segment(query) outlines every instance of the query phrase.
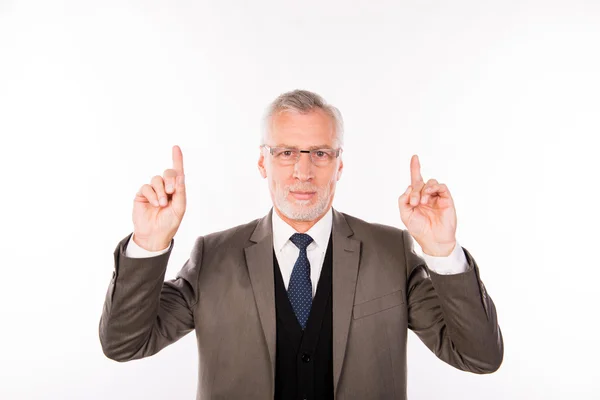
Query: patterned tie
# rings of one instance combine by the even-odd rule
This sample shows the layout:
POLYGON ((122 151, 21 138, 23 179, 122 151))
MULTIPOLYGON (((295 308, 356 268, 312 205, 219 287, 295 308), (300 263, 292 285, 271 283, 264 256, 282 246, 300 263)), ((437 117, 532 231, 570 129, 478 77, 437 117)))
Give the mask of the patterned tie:
POLYGON ((309 316, 312 303, 312 285, 310 275, 310 266, 306 251, 307 247, 313 240, 309 235, 296 233, 290 237, 290 241, 296 245, 300 250, 299 255, 294 265, 288 287, 288 296, 295 314, 304 331, 309 316))

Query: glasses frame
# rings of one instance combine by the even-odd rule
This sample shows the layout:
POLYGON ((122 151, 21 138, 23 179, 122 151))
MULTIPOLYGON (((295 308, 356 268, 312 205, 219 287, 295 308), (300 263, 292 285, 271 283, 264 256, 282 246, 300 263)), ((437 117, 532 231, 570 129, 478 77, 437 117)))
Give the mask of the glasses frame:
POLYGON ((318 167, 322 166, 315 164, 312 157, 312 153, 327 150, 331 150, 335 151, 335 159, 337 159, 342 151, 341 147, 336 149, 330 148, 321 148, 309 150, 304 150, 295 148, 287 147, 272 147, 263 143, 260 148, 266 148, 273 157, 274 153, 274 150, 279 149, 299 151, 298 155, 296 159, 293 164, 289 166, 297 164, 300 158, 301 153, 309 153, 309 158, 312 164, 318 167))

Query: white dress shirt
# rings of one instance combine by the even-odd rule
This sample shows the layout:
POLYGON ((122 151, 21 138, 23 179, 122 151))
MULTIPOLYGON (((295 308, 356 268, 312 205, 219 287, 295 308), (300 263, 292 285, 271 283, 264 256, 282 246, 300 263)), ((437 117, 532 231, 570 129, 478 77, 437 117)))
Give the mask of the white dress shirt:
MULTIPOLYGON (((272 217, 273 245, 284 283, 287 290, 293 267, 301 251, 289 239, 297 231, 289 225, 273 210, 272 217)), ((313 240, 307 248, 307 255, 311 269, 312 293, 314 298, 326 251, 332 227, 333 214, 331 207, 326 214, 306 232, 313 240)), ((447 275, 465 272, 468 268, 466 257, 458 242, 450 255, 445 257, 437 257, 421 253, 429 269, 436 273, 447 275)), ((140 247, 130 238, 127 246, 125 256, 132 258, 140 258, 157 256, 168 251, 171 245, 162 250, 154 251, 149 251, 140 247)))
MULTIPOLYGON (((288 239, 297 231, 289 225, 273 210, 272 226, 273 228, 273 245, 286 290, 289 283, 294 265, 300 253, 299 248, 288 239)), ((314 298, 324 259, 328 243, 332 228, 333 218, 331 207, 326 214, 306 232, 313 240, 307 247, 307 255, 310 265, 310 274, 312 285, 312 294, 314 298)))

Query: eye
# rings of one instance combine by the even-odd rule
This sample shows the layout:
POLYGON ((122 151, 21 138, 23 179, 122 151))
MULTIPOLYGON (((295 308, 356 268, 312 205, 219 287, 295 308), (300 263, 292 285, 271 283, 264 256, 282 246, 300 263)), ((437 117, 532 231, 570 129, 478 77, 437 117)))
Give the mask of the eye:
POLYGON ((316 150, 315 153, 314 153, 317 158, 322 159, 327 159, 331 157, 331 152, 326 150, 316 150))
POLYGON ((278 149, 275 154, 277 158, 286 159, 294 159, 292 158, 296 157, 296 151, 293 149, 278 149))

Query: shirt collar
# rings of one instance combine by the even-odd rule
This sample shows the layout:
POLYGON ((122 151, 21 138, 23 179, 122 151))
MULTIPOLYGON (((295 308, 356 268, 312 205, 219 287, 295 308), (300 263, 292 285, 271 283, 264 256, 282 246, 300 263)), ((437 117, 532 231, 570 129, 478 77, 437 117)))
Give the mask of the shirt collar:
MULTIPOLYGON (((330 207, 326 214, 305 233, 310 235, 314 242, 319 248, 326 249, 328 244, 332 228, 332 222, 333 218, 332 211, 332 207, 330 207)), ((287 224, 277 213, 273 208, 272 215, 273 243, 275 251, 278 252, 287 244, 291 236, 297 232, 294 228, 287 224)))

